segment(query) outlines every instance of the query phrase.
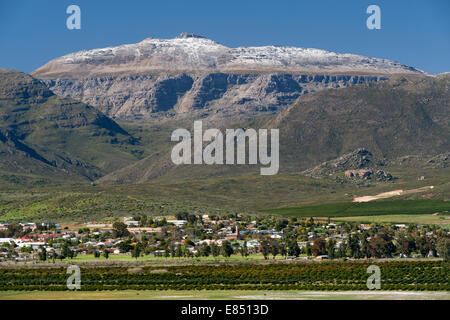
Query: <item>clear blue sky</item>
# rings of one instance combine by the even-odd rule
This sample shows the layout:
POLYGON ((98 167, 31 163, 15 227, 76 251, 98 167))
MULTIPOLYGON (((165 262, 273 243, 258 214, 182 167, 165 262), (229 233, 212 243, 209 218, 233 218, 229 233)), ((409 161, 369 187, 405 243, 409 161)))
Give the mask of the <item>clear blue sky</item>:
POLYGON ((434 73, 450 72, 450 0, 340 0, 257 0, 191 0, 134 1, 76 0, 0 0, 0 66, 30 72, 54 58, 75 51, 138 42, 148 37, 172 38, 182 32, 191 32, 202 35, 228 46, 283 45, 319 48, 339 52, 346 52, 391 59, 434 73), (66 9, 71 3, 81 7, 82 30, 67 30, 66 25, 66 9), (381 7, 381 30, 367 30, 366 25, 366 9, 371 3, 381 7))

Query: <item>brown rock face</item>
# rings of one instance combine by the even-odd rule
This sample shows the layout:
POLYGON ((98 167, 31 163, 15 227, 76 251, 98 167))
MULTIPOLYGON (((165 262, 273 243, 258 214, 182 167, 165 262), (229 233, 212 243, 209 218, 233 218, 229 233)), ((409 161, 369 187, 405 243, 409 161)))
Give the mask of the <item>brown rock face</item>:
POLYGON ((77 99, 95 106, 110 116, 129 120, 173 117, 178 118, 194 117, 220 121, 244 121, 283 110, 301 95, 327 88, 340 88, 371 81, 378 81, 396 74, 424 74, 423 71, 393 61, 350 54, 341 54, 318 49, 274 46, 229 48, 212 40, 191 34, 184 33, 173 39, 146 39, 138 43, 77 52, 53 60, 31 73, 36 77, 42 79, 47 86, 58 95, 77 99))
POLYGON ((260 116, 276 113, 285 109, 299 97, 304 94, 330 88, 341 88, 368 82, 375 82, 388 79, 384 76, 336 75, 254 74, 241 74, 211 73, 199 75, 182 74, 172 75, 165 74, 72 79, 42 79, 43 83, 56 94, 60 96, 73 98, 95 106, 110 117, 132 120, 172 117, 177 119, 195 117, 207 117, 211 120, 221 122, 245 121, 260 116))

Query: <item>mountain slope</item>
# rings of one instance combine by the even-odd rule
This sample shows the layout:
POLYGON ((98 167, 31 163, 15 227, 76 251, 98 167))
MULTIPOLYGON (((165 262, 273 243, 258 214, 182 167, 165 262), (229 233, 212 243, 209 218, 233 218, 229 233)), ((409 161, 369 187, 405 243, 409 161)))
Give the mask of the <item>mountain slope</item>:
POLYGON ((190 34, 183 34, 173 39, 146 39, 140 43, 76 52, 53 60, 31 73, 41 79, 56 95, 77 99, 96 107, 110 117, 129 120, 146 120, 171 118, 180 119, 205 118, 220 124, 251 120, 263 116, 277 113, 284 110, 301 95, 329 88, 343 88, 362 83, 384 80, 396 74, 426 74, 421 70, 386 59, 372 58, 351 54, 341 54, 318 49, 274 46, 229 48, 212 40, 190 34))
MULTIPOLYGON (((300 97, 297 102, 280 114, 233 126, 227 128, 249 127, 254 128, 278 128, 280 132, 280 172, 300 172, 326 161, 338 158, 359 148, 364 148, 372 152, 375 158, 388 164, 402 156, 415 155, 427 158, 450 151, 450 77, 420 77, 399 77, 385 82, 364 84, 343 89, 329 89, 300 97)), ((168 136, 167 151, 139 161, 131 166, 123 168, 100 179, 104 183, 120 183, 141 182, 157 179, 173 180, 193 179, 254 173, 259 174, 259 165, 245 166, 209 165, 186 165, 174 166, 170 159, 170 145, 168 136)))
POLYGON ((261 126, 272 126, 280 129, 280 153, 285 155, 280 158, 286 169, 306 168, 312 164, 332 159, 361 147, 371 151, 377 157, 391 159, 401 156, 414 154, 425 155, 436 155, 450 150, 450 78, 437 79, 429 77, 408 78, 401 77, 389 81, 373 84, 366 84, 340 90, 327 90, 303 97, 286 111, 259 124, 261 126))
POLYGON ((308 93, 330 88, 343 88, 366 82, 375 82, 388 79, 384 76, 372 75, 327 75, 319 74, 315 75, 299 74, 234 74, 227 73, 183 74, 133 75, 109 77, 100 77, 77 79, 68 78, 48 79, 42 79, 46 86, 59 96, 73 98, 94 106, 111 117, 131 121, 142 120, 147 121, 196 119, 201 118, 220 124, 241 121, 248 121, 263 116, 277 113, 284 110, 300 96, 308 93))
POLYGON ((0 69, 0 171, 19 174, 35 174, 57 179, 95 179, 101 175, 124 166, 138 159, 130 153, 136 140, 116 123, 94 108, 85 104, 68 99, 63 99, 56 96, 38 80, 24 73, 6 69, 0 69))

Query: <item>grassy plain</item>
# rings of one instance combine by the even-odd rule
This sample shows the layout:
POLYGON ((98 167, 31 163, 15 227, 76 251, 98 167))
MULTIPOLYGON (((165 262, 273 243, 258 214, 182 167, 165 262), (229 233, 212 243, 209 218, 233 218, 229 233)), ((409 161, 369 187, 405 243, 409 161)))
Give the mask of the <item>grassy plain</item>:
POLYGON ((429 214, 449 210, 449 201, 450 187, 450 170, 429 170, 422 172, 405 171, 394 173, 401 177, 394 182, 382 183, 374 182, 365 187, 357 187, 353 182, 338 182, 333 179, 314 179, 298 174, 280 174, 273 176, 250 175, 171 182, 157 180, 150 183, 118 185, 86 185, 53 187, 45 186, 23 189, 0 188, 0 222, 27 221, 85 222, 113 221, 122 217, 139 214, 146 215, 170 215, 182 211, 213 214, 238 212, 242 213, 263 214, 267 213, 294 216, 329 216, 333 217, 347 215, 356 216, 390 214, 429 214), (435 187, 423 192, 403 195, 384 200, 360 204, 352 204, 353 197, 371 195, 394 190, 418 188, 430 185, 435 187), (417 175, 426 175, 426 181, 417 181, 417 175), (416 202, 402 202, 398 200, 419 200, 416 202))
POLYGON ((450 214, 443 215, 445 214, 401 214, 397 215, 385 215, 363 216, 358 216, 344 217, 334 218, 331 220, 336 221, 358 222, 363 223, 395 223, 406 224, 410 223, 415 224, 435 224, 450 227, 450 214))
POLYGON ((309 206, 275 209, 265 211, 270 213, 300 217, 343 217, 366 216, 396 215, 432 214, 445 212, 448 214, 450 210, 450 202, 441 200, 380 200, 376 201, 358 203, 354 202, 349 202, 333 203, 314 206, 309 206))

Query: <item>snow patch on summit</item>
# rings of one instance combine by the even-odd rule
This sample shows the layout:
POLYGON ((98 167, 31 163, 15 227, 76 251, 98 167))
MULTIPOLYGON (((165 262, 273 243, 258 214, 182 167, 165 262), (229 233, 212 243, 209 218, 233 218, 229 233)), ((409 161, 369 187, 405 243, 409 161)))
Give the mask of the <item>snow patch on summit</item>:
POLYGON ((72 73, 87 76, 97 75, 102 73, 141 72, 194 72, 198 71, 219 72, 237 72, 254 71, 319 73, 326 72, 353 72, 387 74, 406 73, 427 74, 423 71, 388 59, 373 58, 347 53, 342 54, 319 49, 282 46, 241 47, 230 48, 204 37, 189 33, 183 33, 174 39, 162 39, 148 38, 138 43, 76 52, 53 60, 33 73, 38 77, 51 77, 52 75, 72 73))

